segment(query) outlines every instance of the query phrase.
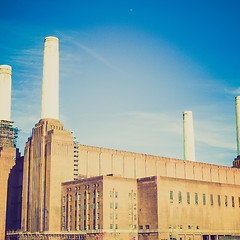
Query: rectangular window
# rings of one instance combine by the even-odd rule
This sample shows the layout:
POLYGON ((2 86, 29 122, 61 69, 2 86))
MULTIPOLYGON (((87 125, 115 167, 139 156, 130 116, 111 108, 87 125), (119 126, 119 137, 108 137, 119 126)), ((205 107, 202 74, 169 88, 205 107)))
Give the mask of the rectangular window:
POLYGON ((118 214, 116 214, 115 217, 116 221, 118 218, 118 214))
POLYGON ((210 194, 210 202, 212 206, 213 204, 213 194, 210 194))
POLYGON ((118 198, 118 192, 115 192, 115 198, 118 198))
POLYGON ((118 209, 118 203, 115 203, 115 209, 118 209))
POLYGON ((70 204, 69 209, 70 213, 72 210, 72 206, 70 204))
POLYGON ((88 218, 86 219, 90 220, 90 214, 88 214, 88 218))
POLYGON ((88 199, 90 199, 90 193, 88 193, 88 199))
POLYGON ((113 218, 113 213, 110 213, 110 220, 114 219, 113 218))
POLYGON ((173 199, 173 191, 170 191, 170 200, 172 203, 173 199))
POLYGON ((97 195, 98 198, 100 196, 100 192, 98 190, 97 195))
POLYGON ((146 225, 146 229, 150 229, 150 226, 148 225, 146 225))
POLYGON ((136 193, 134 193, 134 199, 136 199, 136 193))
POLYGON ((95 209, 95 203, 93 203, 93 209, 95 209))
POLYGON ((110 192, 110 198, 114 197, 113 196, 113 192, 111 190, 110 192))
POLYGON ((98 223, 97 225, 97 229, 100 229, 100 225, 98 223))
POLYGON ((139 225, 139 229, 143 229, 143 226, 141 225, 139 225))
POLYGON ((81 200, 81 194, 78 194, 78 200, 81 200))
POLYGON ((218 195, 218 205, 221 206, 221 202, 220 195, 218 195))
POLYGON ((63 206, 62 209, 63 212, 65 212, 65 206, 63 206))
POLYGON ((97 214, 97 220, 101 219, 100 218, 100 214, 98 212, 97 214))
POLYGON ((63 196, 62 201, 65 202, 65 196, 63 196))
POLYGON ((235 207, 234 198, 234 196, 232 196, 232 207, 235 207))
POLYGON ((79 217, 78 220, 81 221, 81 215, 79 213, 79 217))
POLYGON ((72 200, 72 196, 70 194, 69 198, 69 202, 73 201, 72 200))
POLYGON ((98 201, 97 203, 97 207, 99 210, 100 206, 100 203, 98 201))
POLYGON ((206 196, 204 192, 203 197, 203 205, 206 205, 206 196))
POLYGON ((191 193, 187 192, 187 203, 190 204, 190 194, 191 193))
POLYGON ((116 224, 115 227, 115 229, 118 229, 118 224, 116 224))
POLYGON ((228 204, 228 198, 225 194, 225 205, 227 208, 228 204))
POLYGON ((110 208, 113 208, 113 203, 111 202, 110 204, 110 208))
POLYGON ((178 197, 179 199, 178 200, 180 204, 182 201, 182 196, 180 191, 178 193, 178 197))
POLYGON ((198 193, 195 193, 195 204, 198 205, 198 193))
POLYGON ((137 208, 137 204, 134 204, 134 210, 138 209, 137 208))
POLYGON ((240 208, 240 197, 238 197, 239 206, 240 208))
POLYGON ((110 224, 110 229, 113 229, 113 224, 110 224))

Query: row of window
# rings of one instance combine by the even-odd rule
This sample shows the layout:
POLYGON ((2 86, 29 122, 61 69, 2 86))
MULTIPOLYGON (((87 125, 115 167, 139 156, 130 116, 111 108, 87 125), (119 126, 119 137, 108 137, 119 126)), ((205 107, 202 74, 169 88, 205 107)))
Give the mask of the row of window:
MULTIPOLYGON (((83 220, 89 220, 90 222, 90 214, 86 214, 88 215, 84 215, 83 220)), ((100 218, 100 214, 98 213, 96 217, 97 220, 101 219, 100 218)), ((69 223, 73 222, 72 221, 72 217, 70 214, 69 219, 69 223)), ((78 216, 78 221, 81 221, 82 218, 80 214, 78 216)), ((65 223, 65 216, 63 216, 62 219, 63 223, 65 223)), ((95 215, 93 215, 93 220, 95 220, 95 215)))
MULTIPOLYGON (((77 230, 90 230, 90 225, 87 225, 83 227, 83 229, 81 227, 81 225, 77 225, 79 226, 75 228, 76 232, 77 230)), ((94 229, 100 229, 100 225, 98 223, 95 227, 94 225, 94 229)), ((69 230, 71 231, 72 230, 72 226, 69 226, 69 230)), ((62 229, 65 230, 65 226, 63 224, 62 229)))
MULTIPOLYGON (((198 205, 199 203, 199 194, 197 193, 194 194, 195 205, 198 205)), ((178 193, 178 203, 182 203, 182 193, 180 190, 178 193)), ((206 199, 206 195, 204 192, 202 196, 202 201, 203 205, 206 205, 207 200, 206 199)), ((224 203, 227 208, 228 205, 228 197, 226 194, 224 197, 224 203)), ((213 205, 214 205, 214 199, 213 194, 210 194, 210 204, 213 205)), ((218 206, 221 206, 221 196, 219 195, 217 195, 217 200, 218 206)), ((235 200, 234 196, 231 196, 231 203, 232 207, 235 207, 235 200)), ((190 204, 190 192, 187 192, 187 204, 190 204)), ((173 191, 170 191, 170 202, 173 202, 173 191)), ((240 197, 238 197, 238 202, 240 208, 240 197)))
MULTIPOLYGON (((91 207, 90 203, 82 205, 84 206, 84 210, 90 210, 91 208, 91 207)), ((96 210, 96 206, 98 210, 100 208, 100 204, 98 201, 96 205, 94 202, 92 206, 94 210, 95 208, 96 210)), ((81 211, 81 204, 77 204, 79 205, 75 205, 75 211, 81 211)), ((69 212, 73 211, 72 210, 72 205, 70 205, 69 208, 69 212)), ((65 212, 66 207, 64 206, 62 206, 62 211, 65 212)))
MULTIPOLYGON (((94 198, 98 197, 99 199, 100 193, 99 191, 95 192, 94 190, 93 194, 93 198, 94 198)), ((75 197, 75 201, 80 200, 81 200, 81 194, 77 194, 76 192, 75 197)), ((84 193, 84 199, 90 199, 91 194, 89 193, 85 194, 87 193, 84 193)), ((72 195, 69 195, 68 200, 70 203, 72 200, 72 195)), ((66 197, 64 196, 63 195, 62 201, 64 202, 66 201, 66 197)))
MULTIPOLYGON (((84 185, 84 189, 89 189, 90 185, 84 185)), ((79 190, 82 188, 80 186, 76 186, 75 189, 75 190, 79 190)), ((97 184, 93 184, 93 187, 99 187, 99 183, 95 183, 97 184)), ((68 191, 69 191, 73 190, 70 188, 65 189, 68 191)))

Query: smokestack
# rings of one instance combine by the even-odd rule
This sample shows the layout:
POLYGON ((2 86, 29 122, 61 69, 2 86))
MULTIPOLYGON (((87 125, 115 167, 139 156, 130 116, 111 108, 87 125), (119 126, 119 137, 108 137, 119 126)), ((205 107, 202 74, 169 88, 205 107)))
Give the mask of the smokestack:
POLYGON ((240 153, 240 96, 237 96, 235 99, 236 115, 236 123, 237 139, 237 154, 239 157, 240 153))
POLYGON ((49 118, 54 119, 59 119, 59 42, 58 38, 54 37, 47 37, 45 38, 44 49, 43 71, 42 88, 42 94, 41 115, 41 119, 49 118))
POLYGON ((11 117, 11 66, 5 65, 0 65, 0 120, 5 120, 10 121, 11 117))
POLYGON ((195 150, 194 135, 193 124, 192 111, 185 111, 183 114, 183 122, 184 140, 184 160, 196 161, 195 160, 195 150))

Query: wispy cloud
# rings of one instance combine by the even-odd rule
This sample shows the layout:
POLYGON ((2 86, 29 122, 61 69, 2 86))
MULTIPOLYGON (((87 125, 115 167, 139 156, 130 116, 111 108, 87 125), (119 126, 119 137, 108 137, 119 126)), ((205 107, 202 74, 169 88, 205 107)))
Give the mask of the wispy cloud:
POLYGON ((235 95, 240 95, 240 87, 238 87, 238 88, 230 90, 230 89, 225 88, 224 91, 230 94, 235 95))

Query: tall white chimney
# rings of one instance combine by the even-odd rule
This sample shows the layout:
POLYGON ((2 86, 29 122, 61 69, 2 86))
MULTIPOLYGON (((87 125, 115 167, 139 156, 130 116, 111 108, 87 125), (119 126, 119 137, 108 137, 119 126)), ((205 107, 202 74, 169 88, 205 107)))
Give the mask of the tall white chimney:
POLYGON ((237 154, 239 157, 240 153, 240 96, 237 96, 235 99, 236 115, 236 123, 237 139, 237 154))
POLYGON ((0 65, 0 120, 5 120, 10 121, 11 117, 11 66, 5 65, 0 65))
POLYGON ((42 94, 41 115, 41 119, 49 118, 54 119, 59 119, 59 42, 58 38, 54 37, 47 37, 45 38, 44 49, 43 71, 42 88, 42 94))
POLYGON ((195 160, 195 150, 194 135, 193 124, 192 111, 185 111, 183 114, 183 122, 184 140, 184 160, 196 161, 195 160))

